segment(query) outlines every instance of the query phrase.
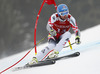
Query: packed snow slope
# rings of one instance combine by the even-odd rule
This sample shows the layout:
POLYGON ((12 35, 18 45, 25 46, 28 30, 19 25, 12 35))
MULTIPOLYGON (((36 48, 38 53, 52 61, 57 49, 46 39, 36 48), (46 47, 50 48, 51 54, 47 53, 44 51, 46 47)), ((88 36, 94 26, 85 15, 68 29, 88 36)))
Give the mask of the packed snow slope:
MULTIPOLYGON (((18 66, 22 66, 31 60, 31 58, 35 55, 34 52, 34 48, 31 52, 27 57, 18 64, 12 68, 2 74, 100 74, 100 25, 94 27, 81 32, 81 44, 79 45, 73 45, 73 50, 70 50, 69 46, 68 48, 66 48, 62 49, 62 50, 59 55, 60 56, 61 56, 72 53, 78 51, 81 53, 79 57, 77 57, 70 59, 61 60, 56 62, 56 64, 47 66, 37 67, 32 68, 28 69, 21 70, 17 71, 12 71, 13 68, 18 66)), ((0 60, 0 72, 6 68, 10 66, 16 62, 25 55, 28 51, 24 51, 26 52, 22 52, 18 54, 14 55, 10 57, 5 58, 0 60)), ((46 42, 45 44, 38 46, 38 51, 39 51, 48 44, 46 42)), ((75 37, 74 33, 71 38, 71 41, 73 44, 75 37)))

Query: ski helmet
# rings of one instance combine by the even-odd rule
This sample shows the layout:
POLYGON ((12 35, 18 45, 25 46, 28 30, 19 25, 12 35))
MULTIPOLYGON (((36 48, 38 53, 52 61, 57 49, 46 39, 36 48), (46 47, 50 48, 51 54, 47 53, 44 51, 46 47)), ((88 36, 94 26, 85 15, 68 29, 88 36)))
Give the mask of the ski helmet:
POLYGON ((58 4, 57 11, 58 15, 61 16, 68 15, 69 11, 68 7, 66 7, 68 6, 64 4, 60 4, 59 6, 58 4))

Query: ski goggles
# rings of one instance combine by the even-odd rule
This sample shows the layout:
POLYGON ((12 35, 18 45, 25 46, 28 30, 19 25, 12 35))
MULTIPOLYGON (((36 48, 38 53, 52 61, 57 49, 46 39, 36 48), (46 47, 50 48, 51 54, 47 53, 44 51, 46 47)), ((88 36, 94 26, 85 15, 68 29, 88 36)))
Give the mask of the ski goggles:
POLYGON ((62 16, 65 16, 66 15, 67 17, 69 12, 67 11, 62 12, 58 13, 62 16))

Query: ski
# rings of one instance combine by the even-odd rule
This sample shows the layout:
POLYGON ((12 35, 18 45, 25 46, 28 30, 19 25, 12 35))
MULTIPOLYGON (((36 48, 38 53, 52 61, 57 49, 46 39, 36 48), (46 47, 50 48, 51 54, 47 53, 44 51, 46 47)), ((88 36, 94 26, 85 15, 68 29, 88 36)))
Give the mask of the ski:
POLYGON ((29 65, 27 64, 23 66, 17 67, 16 67, 12 70, 15 71, 29 68, 34 67, 36 67, 48 65, 52 65, 56 63, 56 61, 64 59, 67 59, 79 56, 80 54, 80 52, 76 52, 74 53, 60 57, 55 58, 51 59, 47 59, 43 61, 40 61, 36 64, 29 65))

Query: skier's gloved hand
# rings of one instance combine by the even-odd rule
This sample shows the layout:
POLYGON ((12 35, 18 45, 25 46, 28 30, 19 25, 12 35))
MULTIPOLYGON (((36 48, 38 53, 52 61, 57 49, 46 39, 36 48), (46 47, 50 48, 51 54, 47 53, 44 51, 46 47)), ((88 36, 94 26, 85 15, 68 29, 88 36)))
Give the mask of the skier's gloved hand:
POLYGON ((78 36, 76 36, 75 41, 76 44, 80 44, 81 42, 80 41, 80 37, 78 36))
POLYGON ((56 36, 57 35, 56 31, 52 29, 53 30, 49 31, 50 35, 52 36, 56 36))

